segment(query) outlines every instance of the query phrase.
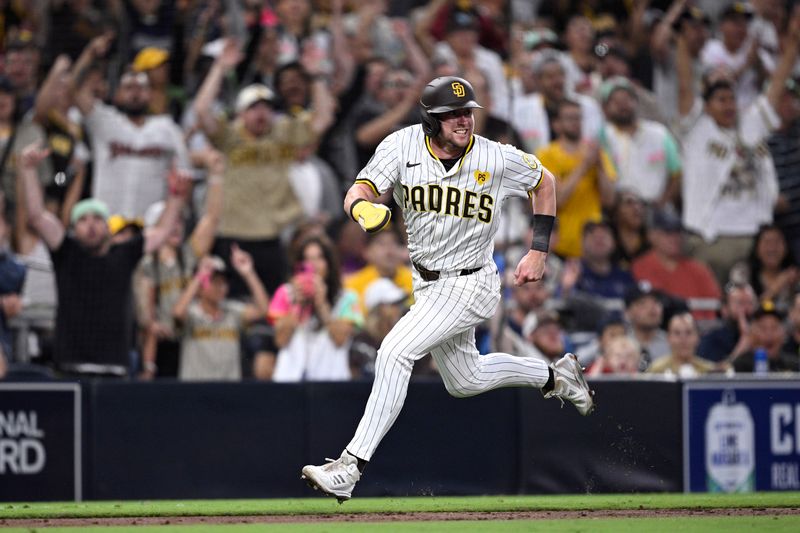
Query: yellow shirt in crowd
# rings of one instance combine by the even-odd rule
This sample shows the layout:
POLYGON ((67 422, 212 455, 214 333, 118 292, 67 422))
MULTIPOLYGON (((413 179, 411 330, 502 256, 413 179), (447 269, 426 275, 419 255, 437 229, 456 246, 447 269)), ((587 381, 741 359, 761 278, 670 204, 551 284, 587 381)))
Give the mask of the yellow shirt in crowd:
MULTIPOLYGON (((595 167, 580 180, 569 199, 558 207, 558 239, 553 251, 566 258, 580 257, 582 249, 582 232, 584 224, 589 221, 599 221, 602 217, 602 212, 597 167, 595 167)), ((580 164, 582 152, 568 153, 557 140, 541 148, 536 155, 543 165, 555 176, 557 188, 564 182, 572 171, 580 164)), ((611 160, 605 151, 601 151, 601 163, 609 179, 616 180, 616 172, 611 160)))
MULTIPOLYGON (((377 280, 381 277, 376 267, 369 265, 346 277, 344 281, 344 286, 356 292, 359 296, 362 308, 366 311, 364 300, 364 295, 367 288, 373 282, 377 280)), ((402 265, 398 267, 395 275, 391 280, 396 285, 404 291, 410 296, 413 290, 412 271, 406 266, 402 265)))

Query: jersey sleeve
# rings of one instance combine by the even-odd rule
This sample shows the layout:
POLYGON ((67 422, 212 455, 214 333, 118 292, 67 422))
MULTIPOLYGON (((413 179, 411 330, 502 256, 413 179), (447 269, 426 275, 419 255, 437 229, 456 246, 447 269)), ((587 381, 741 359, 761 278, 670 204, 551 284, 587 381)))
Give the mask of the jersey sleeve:
POLYGON ((781 120, 767 98, 762 94, 745 110, 741 117, 739 130, 741 138, 745 145, 754 146, 766 140, 772 132, 780 126, 781 120))
POLYGON ((380 195, 391 189, 398 180, 400 176, 398 161, 398 153, 400 138, 397 132, 386 137, 378 146, 366 166, 360 171, 355 180, 355 183, 365 184, 372 188, 376 195, 380 195))
POLYGON ((104 139, 110 136, 117 128, 118 121, 117 120, 116 111, 111 107, 96 100, 91 110, 86 116, 85 121, 86 128, 93 138, 98 139, 104 139))
POLYGON ((504 164, 504 172, 502 178, 502 186, 506 195, 523 197, 530 196, 537 187, 541 181, 543 170, 542 164, 537 157, 510 145, 502 145, 504 164))

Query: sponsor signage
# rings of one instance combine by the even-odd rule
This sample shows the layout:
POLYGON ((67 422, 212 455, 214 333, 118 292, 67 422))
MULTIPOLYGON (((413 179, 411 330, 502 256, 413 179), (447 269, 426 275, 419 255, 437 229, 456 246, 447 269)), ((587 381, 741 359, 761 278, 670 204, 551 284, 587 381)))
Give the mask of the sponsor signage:
POLYGON ((800 383, 787 381, 727 382, 685 383, 683 394, 684 487, 686 492, 745 492, 775 490, 800 491, 800 383))
POLYGON ((81 402, 80 385, 76 383, 0 383, 0 501, 31 501, 82 500, 81 431, 81 402))

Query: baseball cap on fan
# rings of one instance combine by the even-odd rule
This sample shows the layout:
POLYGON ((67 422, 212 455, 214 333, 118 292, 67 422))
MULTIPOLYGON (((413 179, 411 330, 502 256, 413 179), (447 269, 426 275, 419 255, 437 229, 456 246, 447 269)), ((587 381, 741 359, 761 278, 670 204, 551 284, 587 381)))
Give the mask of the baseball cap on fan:
POLYGON ((527 314, 522 325, 522 333, 524 337, 527 337, 538 329, 547 325, 555 324, 560 326, 561 322, 560 315, 556 310, 542 310, 537 312, 533 311, 527 314))
POLYGON ((598 91, 600 100, 602 104, 606 104, 611 97, 612 94, 619 90, 625 90, 634 97, 638 98, 635 87, 629 79, 623 76, 615 76, 608 79, 601 84, 598 91))
POLYGON ((733 1, 720 13, 720 21, 731 18, 742 17, 748 20, 754 16, 754 11, 748 2, 738 1, 733 1))
POLYGON ((653 212, 651 224, 651 228, 667 232, 680 232, 683 228, 681 219, 679 215, 673 211, 668 209, 658 209, 653 212))
POLYGON ((780 320, 784 320, 784 314, 777 308, 772 300, 764 300, 755 311, 753 314, 753 320, 757 320, 765 316, 773 316, 780 320))
POLYGON ((476 13, 471 9, 466 10, 457 8, 453 10, 447 23, 446 30, 447 33, 465 30, 480 31, 480 22, 476 13))
POLYGON ((156 68, 166 63, 169 59, 169 52, 163 49, 155 47, 146 47, 139 52, 135 57, 132 66, 132 70, 135 72, 145 72, 156 68))
POLYGON ((527 31, 523 37, 523 45, 526 50, 531 51, 535 51, 546 48, 556 48, 559 43, 558 35, 552 30, 548 28, 542 28, 527 31))
POLYGON ((404 302, 408 296, 403 290, 390 280, 385 278, 381 278, 371 283, 366 289, 364 295, 364 304, 368 312, 372 310, 379 305, 384 304, 399 304, 404 302))
POLYGON ((271 106, 275 103, 275 96, 273 91, 263 84, 251 84, 240 91, 237 97, 235 107, 236 112, 239 113, 246 110, 255 104, 262 101, 267 103, 271 106))
POLYGON ((627 290, 624 296, 625 305, 626 309, 637 302, 645 298, 653 298, 660 302, 660 294, 654 289, 650 283, 646 281, 642 281, 627 290))
POLYGON ((706 13, 700 8, 696 6, 687 6, 681 13, 673 25, 673 29, 678 30, 684 21, 688 21, 702 24, 706 26, 711 26, 711 20, 707 13, 706 13))

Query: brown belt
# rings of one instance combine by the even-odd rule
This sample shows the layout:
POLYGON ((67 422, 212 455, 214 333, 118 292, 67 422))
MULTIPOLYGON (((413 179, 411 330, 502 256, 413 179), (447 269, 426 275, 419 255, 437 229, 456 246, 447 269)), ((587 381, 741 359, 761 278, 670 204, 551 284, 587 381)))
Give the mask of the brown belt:
MULTIPOLYGON (((414 262, 411 263, 418 272, 423 280, 428 282, 435 281, 439 279, 441 275, 440 271, 434 271, 426 269, 414 262)), ((458 272, 458 276, 464 276, 472 274, 479 271, 483 267, 479 267, 471 269, 463 269, 458 272)))

